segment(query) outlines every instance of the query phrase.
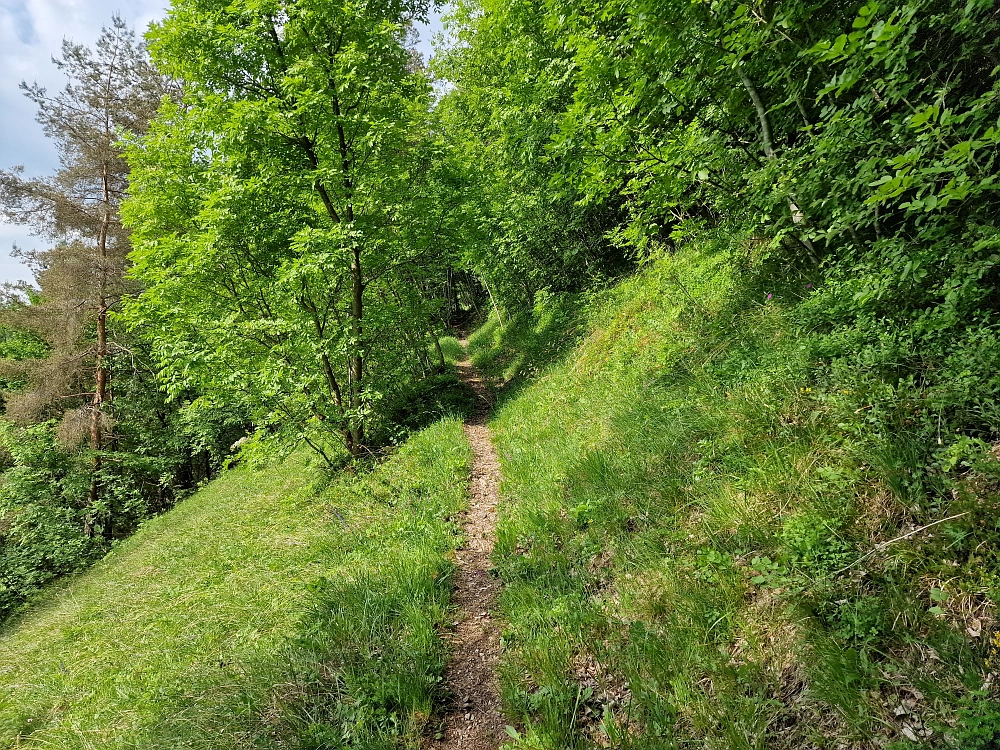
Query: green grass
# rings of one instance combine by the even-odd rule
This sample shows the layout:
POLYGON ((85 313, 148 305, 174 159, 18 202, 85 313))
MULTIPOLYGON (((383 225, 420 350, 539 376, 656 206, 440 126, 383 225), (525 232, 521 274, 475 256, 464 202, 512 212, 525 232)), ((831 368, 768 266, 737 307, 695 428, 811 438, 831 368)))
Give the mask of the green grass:
POLYGON ((465 349, 457 338, 453 336, 444 336, 439 339, 440 346, 445 357, 446 362, 453 365, 465 359, 466 355, 465 349))
POLYGON ((865 396, 829 376, 794 317, 800 279, 769 290, 750 274, 737 275, 731 253, 706 245, 689 247, 599 297, 548 299, 504 328, 491 320, 470 339, 473 362, 506 384, 492 424, 505 479, 495 563, 504 581, 505 650, 502 684, 506 707, 524 729, 519 748, 864 748, 903 742, 905 728, 935 747, 947 732, 959 748, 994 717, 989 700, 972 692, 982 686, 998 578, 997 484, 986 469, 956 478, 947 494, 919 493, 899 479, 908 465, 906 437, 884 438, 868 421, 865 396), (914 527, 965 511, 970 515, 898 543, 854 565, 866 552, 914 527))
POLYGON ((415 436, 385 463, 326 480, 299 455, 261 470, 237 468, 144 527, 94 568, 61 585, 0 634, 0 745, 13 747, 128 748, 339 747, 415 747, 429 715, 444 653, 435 628, 447 614, 449 557, 459 538, 451 518, 464 504, 470 452, 458 421, 450 418, 415 436))

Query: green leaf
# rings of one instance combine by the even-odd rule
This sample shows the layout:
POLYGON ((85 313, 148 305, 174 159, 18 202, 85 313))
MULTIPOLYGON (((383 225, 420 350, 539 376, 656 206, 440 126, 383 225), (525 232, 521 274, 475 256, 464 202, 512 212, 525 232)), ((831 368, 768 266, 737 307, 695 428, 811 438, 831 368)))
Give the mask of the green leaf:
POLYGON ((912 116, 910 123, 911 126, 916 128, 928 122, 936 119, 940 110, 939 105, 929 105, 912 116))
POLYGON ((869 2, 864 6, 860 8, 858 12, 860 17, 869 17, 875 14, 879 7, 879 3, 875 0, 869 0, 869 2))

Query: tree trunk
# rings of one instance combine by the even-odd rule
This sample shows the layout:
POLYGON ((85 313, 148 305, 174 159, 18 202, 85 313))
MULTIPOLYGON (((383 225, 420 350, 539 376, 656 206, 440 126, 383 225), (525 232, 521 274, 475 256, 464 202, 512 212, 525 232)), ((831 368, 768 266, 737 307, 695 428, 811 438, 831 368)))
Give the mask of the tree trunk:
POLYGON ((487 281, 484 275, 483 280, 483 284, 487 291, 496 314, 502 331, 504 328, 504 323, 498 306, 487 281))
MULTIPOLYGON (((738 69, 738 74, 753 104, 761 126, 761 139, 764 152, 767 159, 773 161, 777 158, 773 142, 773 137, 767 110, 754 84, 741 65, 738 69)), ((805 220, 804 214, 790 195, 787 199, 791 214, 793 223, 797 225, 805 220)), ((806 250, 811 260, 815 263, 819 263, 813 244, 807 237, 803 237, 796 234, 795 238, 806 250)))
POLYGON ((440 341, 437 335, 432 333, 432 337, 438 357, 440 369, 444 371, 446 367, 446 362, 442 347, 441 346, 440 341))
MULTIPOLYGON (((91 481, 88 496, 88 504, 91 509, 95 508, 100 499, 100 472, 102 468, 103 428, 103 409, 108 396, 109 374, 106 361, 108 356, 107 318, 108 312, 107 283, 107 246, 111 220, 111 191, 107 163, 103 170, 103 206, 104 210, 98 240, 98 287, 97 342, 95 368, 95 389, 91 405, 91 418, 90 437, 91 449, 94 453, 91 481)), ((103 530, 103 535, 109 539, 113 533, 113 518, 110 513, 103 530)), ((88 533, 92 533, 92 527, 89 523, 88 533)))
MULTIPOLYGON (((352 240, 351 277, 351 327, 353 351, 349 357, 349 392, 351 451, 354 456, 359 455, 363 447, 365 438, 364 424, 361 414, 363 403, 364 345, 363 335, 364 291, 363 271, 360 244, 352 240)), ((340 119, 342 115, 338 96, 334 87, 333 107, 337 122, 338 143, 341 160, 342 177, 346 196, 346 219, 349 225, 353 225, 355 218, 353 208, 353 182, 351 176, 350 154, 343 125, 340 119)))
MULTIPOLYGON (((341 430, 347 449, 352 456, 360 456, 364 441, 364 428, 360 414, 363 397, 364 356, 363 339, 364 287, 361 246, 353 240, 350 271, 351 281, 351 294, 350 323, 353 352, 348 355, 346 393, 342 392, 335 379, 329 358, 324 354, 323 361, 328 380, 338 406, 348 413, 347 423, 341 430)), ((350 173, 350 158, 346 135, 340 122, 341 110, 335 84, 331 81, 333 114, 338 118, 337 127, 343 184, 346 192, 346 207, 344 220, 352 226, 355 218, 353 207, 353 184, 350 173)), ((334 223, 340 224, 342 219, 321 179, 317 177, 314 186, 319 194, 329 216, 334 223)), ((314 169, 319 169, 320 161, 312 142, 306 141, 302 146, 314 169)))
POLYGON ((776 156, 773 144, 773 138, 767 111, 756 88, 742 67, 739 67, 738 73, 742 82, 750 97, 753 104, 761 126, 761 139, 764 152, 766 157, 770 160, 774 160, 776 156))
POLYGON ((446 313, 445 326, 450 328, 453 317, 458 312, 458 306, 456 297, 453 270, 450 266, 447 268, 446 287, 446 313))
MULTIPOLYGON (((352 286, 352 334, 354 350, 349 359, 350 387, 351 428, 354 456, 359 454, 364 442, 364 424, 360 413, 362 408, 364 352, 363 347, 363 287, 360 247, 355 244, 352 254, 351 272, 352 286)), ((349 205, 348 216, 352 218, 352 211, 349 205)))

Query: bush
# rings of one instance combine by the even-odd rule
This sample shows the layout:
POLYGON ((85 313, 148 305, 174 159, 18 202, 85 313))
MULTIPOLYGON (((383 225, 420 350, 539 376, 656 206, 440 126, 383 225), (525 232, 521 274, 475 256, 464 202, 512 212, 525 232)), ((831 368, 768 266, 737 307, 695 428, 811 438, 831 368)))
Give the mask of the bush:
POLYGON ((392 398, 382 412, 385 416, 372 429, 373 445, 399 444, 414 433, 447 416, 463 417, 475 408, 476 396, 452 371, 413 380, 400 389, 392 398))
POLYGON ((85 507, 89 485, 89 474, 80 457, 68 454, 56 448, 55 424, 50 422, 19 429, 8 422, 0 422, 0 442, 9 454, 11 464, 0 481, 0 619, 53 579, 86 566, 106 550, 106 544, 98 537, 93 537, 93 510, 85 507))

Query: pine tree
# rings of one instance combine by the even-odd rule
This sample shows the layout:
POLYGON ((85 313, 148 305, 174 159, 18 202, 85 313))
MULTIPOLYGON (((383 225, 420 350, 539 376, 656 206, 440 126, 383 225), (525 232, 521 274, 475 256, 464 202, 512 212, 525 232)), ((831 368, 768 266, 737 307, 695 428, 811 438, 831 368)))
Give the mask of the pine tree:
POLYGON ((35 233, 53 244, 41 250, 20 251, 34 271, 40 291, 37 303, 10 307, 3 322, 36 333, 52 347, 47 359, 5 364, 7 369, 17 371, 30 383, 22 392, 7 395, 7 415, 23 423, 61 416, 60 435, 65 443, 78 443, 87 436, 94 455, 94 478, 88 495, 91 507, 98 501, 101 454, 111 422, 113 357, 124 351, 109 323, 109 314, 129 291, 124 274, 130 248, 128 234, 120 222, 118 208, 127 188, 128 166, 122 155, 121 139, 144 134, 164 97, 178 98, 178 87, 152 67, 143 44, 121 17, 115 16, 99 37, 94 49, 64 39, 61 58, 52 60, 68 79, 66 87, 54 96, 38 85, 20 84, 25 93, 38 107, 37 120, 58 148, 61 166, 51 178, 27 178, 21 168, 0 172, 0 212, 7 220, 30 226, 35 233))

